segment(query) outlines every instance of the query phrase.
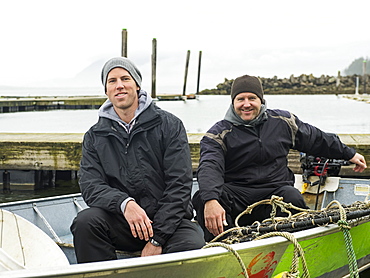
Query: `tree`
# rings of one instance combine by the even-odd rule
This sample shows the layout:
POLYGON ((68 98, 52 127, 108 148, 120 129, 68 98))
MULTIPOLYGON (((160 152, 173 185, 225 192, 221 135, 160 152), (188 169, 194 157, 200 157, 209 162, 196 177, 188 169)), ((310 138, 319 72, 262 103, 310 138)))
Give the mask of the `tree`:
POLYGON ((360 58, 358 58, 351 63, 344 71, 344 75, 362 75, 363 73, 364 60, 365 62, 366 60, 366 65, 367 65, 366 69, 365 73, 367 74, 369 73, 369 69, 368 69, 370 65, 368 66, 367 64, 370 62, 366 57, 366 59, 362 57, 360 58))

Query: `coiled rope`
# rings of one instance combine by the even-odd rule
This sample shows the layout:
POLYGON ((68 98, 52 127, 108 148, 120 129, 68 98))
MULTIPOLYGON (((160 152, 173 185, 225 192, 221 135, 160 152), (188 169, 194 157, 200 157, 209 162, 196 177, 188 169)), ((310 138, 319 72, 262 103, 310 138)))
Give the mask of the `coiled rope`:
POLYGON ((352 240, 350 232, 351 226, 348 224, 345 210, 339 202, 334 200, 327 206, 329 207, 333 204, 337 205, 339 209, 341 218, 337 223, 343 233, 344 238, 345 240, 345 244, 349 266, 350 277, 353 278, 359 278, 359 274, 357 262, 355 253, 353 247, 352 240))
MULTIPOLYGON (((282 197, 272 196, 272 198, 268 200, 263 200, 250 206, 244 211, 238 215, 235 221, 235 227, 229 229, 218 235, 203 248, 220 246, 232 252, 237 259, 242 268, 244 276, 248 277, 246 268, 240 256, 229 244, 235 243, 235 236, 237 235, 243 238, 243 230, 245 233, 246 227, 241 227, 238 225, 238 221, 242 215, 252 212, 253 208, 261 204, 268 204, 272 205, 271 219, 267 219, 275 224, 275 229, 278 225, 277 222, 279 222, 281 218, 276 218, 276 208, 280 207, 281 211, 288 213, 288 217, 285 217, 285 219, 291 220, 293 214, 288 209, 294 209, 302 212, 294 216, 298 216, 302 213, 318 212, 317 210, 303 209, 288 203, 283 202, 282 197), (234 233, 234 237, 229 237, 222 240, 225 243, 215 242, 229 233, 234 233)), ((336 204, 339 209, 340 219, 336 222, 343 233, 345 241, 350 274, 350 278, 359 278, 359 272, 355 253, 353 248, 352 239, 349 231, 351 228, 347 221, 347 215, 345 210, 341 204, 337 201, 332 201, 326 208, 322 210, 324 212, 334 205, 336 204)), ((282 236, 291 241, 294 245, 294 254, 291 267, 288 273, 285 272, 283 277, 298 277, 299 273, 298 267, 299 265, 299 257, 302 257, 303 277, 306 278, 310 278, 309 273, 304 255, 304 251, 292 234, 288 232, 273 231, 257 237, 254 240, 275 236, 282 236)), ((370 203, 365 202, 365 204, 361 204, 362 209, 369 209, 370 203)), ((334 217, 329 216, 330 220, 329 223, 333 223, 334 217)), ((369 211, 365 212, 367 216, 369 211)), ((260 234, 257 231, 255 235, 260 234)), ((360 217, 364 215, 357 215, 360 217)))
POLYGON ((303 212, 315 212, 315 210, 311 210, 298 207, 297 207, 290 203, 287 203, 283 202, 283 197, 281 197, 273 195, 270 200, 268 199, 262 200, 251 205, 247 207, 247 209, 242 212, 236 217, 235 222, 235 226, 239 228, 238 222, 241 217, 246 214, 250 214, 255 207, 262 204, 269 204, 272 206, 272 210, 270 215, 272 223, 275 223, 276 211, 277 207, 280 207, 281 211, 288 214, 288 217, 285 217, 289 220, 291 220, 292 216, 292 212, 288 209, 292 209, 303 212))

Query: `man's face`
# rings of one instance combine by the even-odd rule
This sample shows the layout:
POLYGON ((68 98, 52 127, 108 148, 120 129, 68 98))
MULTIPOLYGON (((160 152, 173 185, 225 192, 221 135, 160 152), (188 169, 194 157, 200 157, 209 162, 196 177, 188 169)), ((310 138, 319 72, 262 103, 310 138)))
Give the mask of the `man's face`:
POLYGON ((250 121, 254 119, 259 115, 261 108, 261 103, 262 105, 261 99, 254 94, 255 93, 246 92, 245 93, 241 93, 236 96, 233 102, 234 109, 235 111, 242 119, 246 121, 250 121))
POLYGON ((138 96, 137 91, 141 88, 137 86, 135 80, 131 76, 128 71, 122 68, 113 68, 109 73, 107 78, 106 89, 106 93, 109 99, 112 103, 115 109, 124 110, 132 109, 136 110, 138 103, 138 96))

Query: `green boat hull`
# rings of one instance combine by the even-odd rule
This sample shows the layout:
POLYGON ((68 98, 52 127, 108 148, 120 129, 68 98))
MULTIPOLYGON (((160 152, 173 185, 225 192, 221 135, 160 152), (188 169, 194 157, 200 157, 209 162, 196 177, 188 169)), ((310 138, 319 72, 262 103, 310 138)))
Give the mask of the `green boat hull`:
MULTIPOLYGON (((305 258, 309 271, 311 277, 341 277, 349 273, 347 250, 344 235, 337 225, 330 225, 330 227, 320 227, 323 231, 321 235, 313 238, 309 237, 300 239, 299 243, 303 249, 305 258)), ((352 240, 352 246, 355 253, 359 268, 369 263, 370 261, 370 242, 367 236, 370 234, 370 222, 364 222, 350 229, 350 232, 352 240)), ((284 253, 273 275, 289 270, 291 265, 294 251, 294 247, 291 243, 284 253)), ((300 265, 300 273, 303 273, 302 263, 300 265)))

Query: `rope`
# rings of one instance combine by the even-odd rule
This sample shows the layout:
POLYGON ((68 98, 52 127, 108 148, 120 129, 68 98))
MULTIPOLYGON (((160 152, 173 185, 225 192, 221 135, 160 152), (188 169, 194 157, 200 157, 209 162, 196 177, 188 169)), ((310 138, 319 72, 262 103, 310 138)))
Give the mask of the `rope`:
POLYGON ((236 258, 242 269, 242 274, 243 272, 244 277, 249 278, 245 265, 240 256, 237 252, 237 251, 232 248, 232 247, 227 244, 218 242, 212 242, 214 243, 209 243, 205 245, 202 249, 204 249, 212 247, 222 247, 233 253, 233 254, 236 258))
POLYGON ((342 230, 345 241, 345 244, 349 266, 350 278, 355 278, 353 277, 359 278, 359 274, 357 262, 355 253, 353 247, 352 240, 350 232, 351 226, 348 224, 345 210, 344 209, 341 204, 337 201, 332 201, 328 206, 328 207, 332 204, 337 204, 337 205, 339 209, 341 218, 337 223, 341 230, 342 230))
POLYGON ((292 261, 292 264, 289 273, 287 273, 288 277, 299 277, 299 268, 298 270, 299 264, 299 257, 303 258, 302 259, 303 273, 303 278, 310 278, 310 276, 306 261, 304 256, 304 252, 302 248, 296 239, 292 234, 285 232, 270 232, 272 233, 265 234, 258 237, 253 240, 257 240, 262 239, 274 236, 280 236, 284 237, 292 242, 294 246, 294 253, 292 261))
POLYGON ((292 216, 292 212, 288 209, 292 209, 303 212, 313 212, 314 210, 305 209, 298 207, 297 207, 290 203, 287 203, 283 202, 283 197, 281 197, 273 195, 270 200, 268 199, 262 200, 253 204, 249 206, 235 218, 235 226, 239 228, 238 220, 245 214, 250 214, 255 207, 262 204, 269 204, 272 206, 271 219, 273 223, 275 223, 276 211, 276 207, 280 207, 281 211, 287 213, 288 215, 287 219, 290 220, 292 216))
MULTIPOLYGON (((238 254, 227 244, 230 244, 244 241, 251 237, 255 240, 278 235, 282 236, 290 240, 294 245, 294 254, 290 271, 284 273, 285 277, 298 277, 299 273, 298 267, 299 263, 299 257, 302 257, 303 275, 304 278, 310 278, 303 250, 295 238, 288 232, 278 232, 279 229, 287 229, 289 224, 285 221, 293 222, 290 228, 300 230, 309 228, 307 224, 309 222, 311 226, 315 226, 325 225, 331 223, 337 223, 344 236, 350 274, 350 278, 359 278, 359 274, 356 257, 353 247, 351 236, 349 230, 352 228, 346 219, 369 219, 369 214, 370 202, 356 202, 350 207, 345 206, 346 210, 337 200, 333 201, 325 208, 319 211, 318 210, 304 209, 295 206, 290 203, 284 203, 282 197, 272 196, 272 199, 263 200, 249 206, 243 212, 239 214, 235 220, 235 227, 228 229, 214 238, 205 248, 215 246, 221 246, 232 252, 238 259, 239 263, 242 267, 244 275, 247 275, 244 264, 238 254), (261 204, 269 204, 272 206, 271 219, 265 219, 262 223, 256 222, 248 227, 240 227, 238 224, 239 218, 245 214, 251 213, 254 208, 261 204), (279 206, 281 211, 287 213, 289 217, 276 217, 276 210, 279 206), (292 214, 288 209, 294 209, 300 212, 292 216, 292 214), (227 234, 230 235, 220 241, 225 243, 215 242, 227 234), (333 210, 337 211, 336 215, 333 210)), ((351 221, 351 225, 355 222, 351 221)))

